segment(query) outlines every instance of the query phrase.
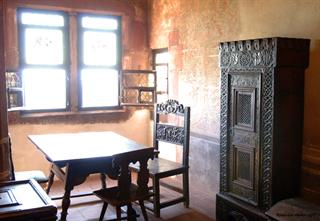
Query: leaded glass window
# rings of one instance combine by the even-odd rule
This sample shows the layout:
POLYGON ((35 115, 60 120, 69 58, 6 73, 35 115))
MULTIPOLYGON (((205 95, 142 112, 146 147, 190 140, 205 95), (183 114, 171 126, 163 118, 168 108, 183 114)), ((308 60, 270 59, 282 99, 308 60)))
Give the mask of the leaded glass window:
POLYGON ((68 75, 66 59, 68 55, 66 50, 67 46, 66 38, 68 35, 67 18, 64 13, 60 12, 37 10, 19 9, 18 14, 20 37, 20 71, 22 78, 22 83, 24 95, 24 108, 28 110, 65 110, 68 104, 67 97, 67 75, 68 75))
POLYGON ((120 63, 120 21, 119 17, 108 16, 80 15, 79 29, 80 51, 79 57, 80 85, 80 108, 103 108, 114 107, 119 105, 120 90, 119 86, 120 63))

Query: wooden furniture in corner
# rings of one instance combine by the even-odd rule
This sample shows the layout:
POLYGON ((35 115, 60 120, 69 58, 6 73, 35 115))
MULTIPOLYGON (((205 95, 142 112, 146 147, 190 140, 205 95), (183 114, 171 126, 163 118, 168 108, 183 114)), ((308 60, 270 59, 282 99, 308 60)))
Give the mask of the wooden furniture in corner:
MULTIPOLYGON (((156 157, 148 162, 149 174, 152 179, 153 199, 153 208, 150 208, 153 210, 156 217, 160 217, 160 209, 182 202, 184 203, 185 207, 189 207, 189 149, 190 127, 190 107, 185 107, 176 100, 169 100, 164 103, 158 104, 155 105, 154 114, 154 132, 153 143, 156 152, 159 151, 159 143, 163 142, 177 145, 182 147, 182 162, 180 163, 161 158, 156 154, 156 157), (160 185, 179 193, 179 197, 166 201, 160 202, 160 185), (171 183, 162 181, 159 180, 169 177, 182 174, 182 188, 171 183), (162 117, 169 119, 170 122, 170 117, 181 117, 180 122, 182 120, 183 126, 178 125, 171 123, 162 123, 161 120, 162 117)), ((139 164, 132 164, 130 167, 132 171, 138 172, 140 169, 139 164)))
POLYGON ((310 40, 306 39, 278 38, 266 38, 220 43, 221 90, 220 139, 220 191, 217 195, 216 216, 218 221, 237 220, 252 220, 263 221, 268 219, 264 213, 277 202, 284 199, 294 197, 299 194, 300 186, 299 180, 303 139, 304 79, 304 72, 308 65, 309 59, 309 48, 310 40))
POLYGON ((118 177, 118 185, 114 187, 106 188, 96 191, 94 191, 94 194, 104 201, 104 202, 99 221, 102 221, 104 217, 108 204, 110 204, 116 207, 117 220, 121 220, 121 206, 127 206, 127 216, 128 220, 134 220, 136 215, 132 208, 132 202, 138 201, 140 205, 143 216, 145 221, 148 221, 148 218, 144 204, 144 200, 150 199, 150 195, 148 185, 149 175, 147 165, 148 160, 154 158, 154 151, 152 147, 147 149, 143 149, 139 151, 115 155, 113 161, 113 165, 119 173, 117 177, 118 177), (129 163, 135 163, 139 161, 140 169, 137 178, 136 184, 131 183, 131 174, 129 171, 129 163))

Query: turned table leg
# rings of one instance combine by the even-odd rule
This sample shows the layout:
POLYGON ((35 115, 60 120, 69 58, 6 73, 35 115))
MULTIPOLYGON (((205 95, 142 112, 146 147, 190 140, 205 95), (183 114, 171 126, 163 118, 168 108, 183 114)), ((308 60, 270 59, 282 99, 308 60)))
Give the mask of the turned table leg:
POLYGON ((68 215, 67 211, 70 205, 70 196, 72 188, 66 188, 65 191, 62 202, 62 209, 60 221, 66 221, 67 213, 68 215))

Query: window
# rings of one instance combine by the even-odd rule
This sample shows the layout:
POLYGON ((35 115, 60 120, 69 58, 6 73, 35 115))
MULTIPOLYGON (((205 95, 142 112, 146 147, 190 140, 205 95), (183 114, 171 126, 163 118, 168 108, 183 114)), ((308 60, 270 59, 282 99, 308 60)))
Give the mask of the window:
POLYGON ((168 49, 154 49, 153 52, 153 67, 156 71, 157 75, 157 87, 156 91, 157 97, 157 102, 162 102, 167 100, 168 98, 168 86, 169 88, 168 81, 168 68, 169 56, 168 49))
POLYGON ((80 102, 81 108, 104 107, 119 106, 119 85, 120 57, 119 51, 120 45, 120 24, 118 19, 114 17, 99 17, 95 16, 81 15, 79 25, 80 54, 79 59, 79 66, 81 90, 80 102))
POLYGON ((64 13, 56 12, 56 13, 40 11, 20 10, 19 15, 20 47, 20 68, 22 79, 24 94, 24 108, 32 110, 63 109, 67 107, 67 77, 68 71, 67 56, 67 50, 68 26, 68 22, 64 13))
POLYGON ((23 98, 23 103, 24 109, 34 111, 63 110, 67 110, 71 109, 71 104, 77 104, 79 109, 98 109, 118 107, 120 104, 119 99, 120 89, 119 78, 121 67, 121 26, 120 17, 114 16, 106 16, 87 14, 76 14, 77 22, 69 22, 69 16, 66 12, 24 9, 18 9, 18 16, 20 39, 20 72, 22 80, 23 98), (77 47, 76 46, 75 56, 70 57, 69 48, 75 39, 77 47), (78 88, 77 96, 71 96, 70 88, 78 88), (77 82, 68 81, 73 75, 76 75, 77 82), (70 64, 78 64, 76 69, 70 64), (69 36, 77 36, 70 40, 69 36))

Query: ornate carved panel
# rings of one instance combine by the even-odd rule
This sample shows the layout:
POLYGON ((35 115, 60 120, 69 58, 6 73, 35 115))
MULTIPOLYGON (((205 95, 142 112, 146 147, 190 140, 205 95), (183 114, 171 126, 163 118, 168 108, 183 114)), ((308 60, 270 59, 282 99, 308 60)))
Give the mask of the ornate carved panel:
POLYGON ((260 166, 259 161, 255 161, 259 158, 260 149, 259 146, 259 130, 260 122, 256 120, 260 118, 260 107, 259 109, 260 99, 261 73, 250 70, 244 71, 229 69, 229 76, 230 79, 228 88, 229 94, 228 104, 230 112, 229 113, 230 118, 228 119, 230 122, 228 134, 229 145, 226 147, 230 150, 227 156, 228 162, 228 192, 237 198, 249 200, 252 205, 258 205, 258 200, 259 196, 258 189, 259 181, 258 183, 259 174, 257 174, 260 166))
POLYGON ((261 158, 262 172, 261 176, 262 182, 261 190, 262 206, 265 209, 270 208, 272 202, 271 199, 272 165, 272 138, 273 134, 274 102, 273 97, 274 99, 274 84, 273 77, 274 73, 272 68, 266 68, 263 75, 262 93, 262 97, 261 106, 262 106, 261 123, 262 130, 261 135, 261 151, 262 153, 261 158))
MULTIPOLYGON (((220 153, 220 196, 233 208, 237 208, 236 204, 255 208, 261 216, 276 202, 282 199, 295 196, 299 191, 298 180, 296 176, 300 171, 299 164, 302 142, 301 135, 303 131, 302 125, 303 113, 303 75, 308 63, 310 41, 305 39, 277 38, 261 39, 220 43, 221 90, 220 141, 221 146, 220 153), (274 181, 274 176, 283 181, 274 181), (281 165, 286 158, 286 166, 281 165), (293 171, 288 171, 289 164, 293 171), (234 206, 232 202, 237 202, 234 206)), ((217 207, 217 219, 226 220, 226 212, 217 207)), ((249 214, 250 210, 244 213, 249 214)))
POLYGON ((180 145, 183 145, 184 141, 184 128, 170 125, 161 124, 157 124, 156 127, 156 138, 157 140, 166 141, 180 145))
POLYGON ((233 172, 233 182, 240 185, 244 186, 244 187, 249 189, 253 189, 254 185, 254 148, 245 148, 238 146, 233 146, 233 158, 234 162, 233 163, 234 167, 233 172))
POLYGON ((155 110, 159 113, 168 114, 173 113, 183 115, 184 113, 184 108, 182 104, 179 104, 179 102, 175 100, 168 100, 164 103, 162 103, 157 106, 157 110, 155 110))
POLYGON ((255 88, 251 87, 231 87, 233 88, 232 93, 232 102, 233 100, 232 115, 233 119, 232 120, 232 126, 236 128, 241 130, 245 130, 254 131, 255 129, 255 121, 256 113, 255 115, 256 101, 256 92, 255 88))
POLYGON ((228 182, 227 175, 228 171, 227 158, 229 152, 228 149, 228 130, 230 122, 229 120, 228 109, 228 102, 229 104, 228 97, 229 99, 228 92, 228 75, 225 69, 221 69, 221 100, 220 127, 220 192, 227 192, 228 186, 227 187, 228 182))
POLYGON ((257 68, 274 67, 276 63, 276 52, 274 49, 277 43, 276 38, 269 38, 271 39, 248 40, 244 41, 230 42, 222 43, 220 46, 220 67, 225 68, 257 68))

